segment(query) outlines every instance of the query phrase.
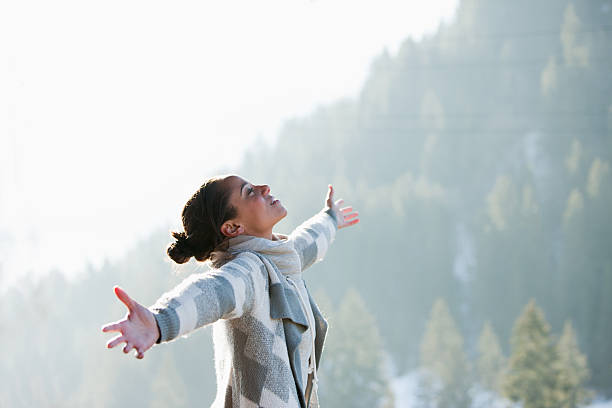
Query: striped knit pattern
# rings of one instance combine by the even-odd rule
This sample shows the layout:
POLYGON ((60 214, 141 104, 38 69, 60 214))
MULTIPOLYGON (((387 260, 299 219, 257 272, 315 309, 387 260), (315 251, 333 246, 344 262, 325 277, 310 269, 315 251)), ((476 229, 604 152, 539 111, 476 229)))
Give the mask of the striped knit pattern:
MULTIPOLYGON (((235 247, 240 249, 236 257, 219 268, 203 274, 192 275, 171 291, 163 295, 150 309, 154 314, 160 329, 160 342, 167 342, 203 326, 213 323, 217 393, 213 407, 243 407, 306 408, 304 393, 306 387, 301 374, 308 362, 300 359, 300 347, 304 347, 303 334, 309 330, 308 323, 295 288, 286 281, 286 275, 301 276, 301 272, 324 256, 335 235, 336 222, 329 210, 314 216, 299 227, 275 249, 275 241, 268 241, 273 250, 267 251, 259 247, 261 238, 253 239, 251 247, 243 241, 235 247), (277 255, 286 249, 286 255, 277 255)), ((318 366, 327 325, 309 294, 309 300, 315 319, 315 354, 318 366)))

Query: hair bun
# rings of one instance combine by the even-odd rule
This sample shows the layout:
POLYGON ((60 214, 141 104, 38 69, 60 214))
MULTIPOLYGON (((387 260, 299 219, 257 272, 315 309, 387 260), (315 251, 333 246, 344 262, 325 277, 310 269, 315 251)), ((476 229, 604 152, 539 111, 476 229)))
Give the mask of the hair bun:
POLYGON ((179 264, 186 263, 194 254, 193 250, 189 243, 189 239, 185 232, 171 232, 171 235, 177 240, 170 244, 167 249, 167 253, 172 260, 179 264))

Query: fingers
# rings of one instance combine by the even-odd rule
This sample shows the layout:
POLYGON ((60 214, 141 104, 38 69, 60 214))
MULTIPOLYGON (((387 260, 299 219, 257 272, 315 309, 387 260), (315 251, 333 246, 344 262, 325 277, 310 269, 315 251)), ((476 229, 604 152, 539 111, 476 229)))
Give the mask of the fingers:
POLYGON ((141 347, 135 345, 127 340, 124 336, 120 335, 110 340, 107 344, 107 348, 112 348, 118 345, 123 342, 127 342, 122 351, 126 354, 133 350, 136 351, 135 356, 136 358, 140 359, 144 358, 144 352, 145 350, 141 347))
POLYGON ((114 291, 116 295, 122 303, 124 303, 127 308, 131 310, 132 310, 133 306, 133 302, 132 300, 125 291, 118 286, 114 286, 114 291))
POLYGON ((328 189, 326 198, 326 202, 330 205, 333 201, 333 196, 334 192, 332 184, 328 185, 328 189))
POLYGON ((340 206, 344 203, 344 200, 342 199, 338 199, 335 203, 335 205, 339 207, 340 206))
POLYGON ((358 212, 354 212, 344 216, 344 220, 347 221, 359 216, 358 212))
POLYGON ((351 226, 357 224, 359 221, 359 212, 355 211, 354 212, 351 206, 340 209, 343 219, 338 228, 339 229, 351 226))
POLYGON ((119 335, 114 338, 110 340, 107 344, 107 348, 112 348, 116 346, 121 343, 126 341, 125 337, 123 335, 119 335))
POLYGON ((145 358, 144 357, 144 350, 140 347, 134 345, 130 343, 127 343, 123 350, 126 354, 133 350, 135 351, 135 357, 139 359, 145 358))
POLYGON ((360 219, 356 218, 348 222, 338 226, 338 229, 340 229, 354 225, 358 223, 360 219))
POLYGON ((104 332, 121 331, 121 325, 122 321, 117 321, 119 322, 112 323, 102 327, 102 331, 104 332))
POLYGON ((127 342, 125 347, 123 348, 123 352, 127 354, 128 353, 134 348, 133 344, 129 342, 127 342))

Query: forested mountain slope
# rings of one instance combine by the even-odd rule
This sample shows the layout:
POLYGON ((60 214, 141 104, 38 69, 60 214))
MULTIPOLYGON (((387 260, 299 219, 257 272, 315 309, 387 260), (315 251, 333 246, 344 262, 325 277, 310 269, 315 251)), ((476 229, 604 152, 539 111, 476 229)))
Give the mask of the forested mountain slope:
POLYGON ((396 55, 383 52, 371 65, 371 72, 358 98, 318 108, 310 116, 287 121, 275 145, 254 147, 239 173, 270 185, 289 209, 288 230, 319 207, 328 182, 361 212, 362 221, 356 229, 340 233, 328 260, 311 273, 312 288, 323 288, 337 300, 349 285, 357 287, 379 320, 385 342, 400 367, 414 366, 426 316, 436 297, 444 297, 461 317, 460 323, 472 350, 483 321, 489 319, 502 338, 508 340, 513 321, 530 298, 536 298, 558 332, 567 318, 574 322, 582 348, 586 349, 593 372, 592 384, 612 392, 612 350, 607 339, 612 337, 612 219, 612 176, 609 171, 612 152, 612 12, 607 2, 522 1, 510 3, 470 0, 462 2, 455 21, 419 43, 406 39, 396 55))

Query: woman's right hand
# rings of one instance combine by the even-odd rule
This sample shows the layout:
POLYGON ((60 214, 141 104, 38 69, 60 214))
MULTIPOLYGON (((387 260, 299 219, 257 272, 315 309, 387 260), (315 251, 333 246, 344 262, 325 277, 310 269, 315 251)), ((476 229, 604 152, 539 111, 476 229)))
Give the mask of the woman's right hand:
POLYGON ((108 324, 102 328, 102 332, 109 332, 116 331, 121 333, 107 343, 107 348, 112 348, 121 343, 127 343, 123 349, 124 353, 129 353, 133 348, 137 352, 136 357, 140 359, 144 358, 144 353, 156 343, 160 335, 158 327, 154 316, 152 312, 129 297, 126 292, 116 285, 113 290, 119 299, 128 308, 128 312, 125 318, 117 322, 108 324))
POLYGON ((359 222, 359 216, 358 212, 353 210, 351 206, 340 208, 340 204, 341 206, 344 202, 343 198, 334 202, 334 190, 331 184, 328 186, 328 190, 326 198, 326 207, 334 212, 337 223, 337 228, 340 229, 350 226, 354 225, 359 222))

